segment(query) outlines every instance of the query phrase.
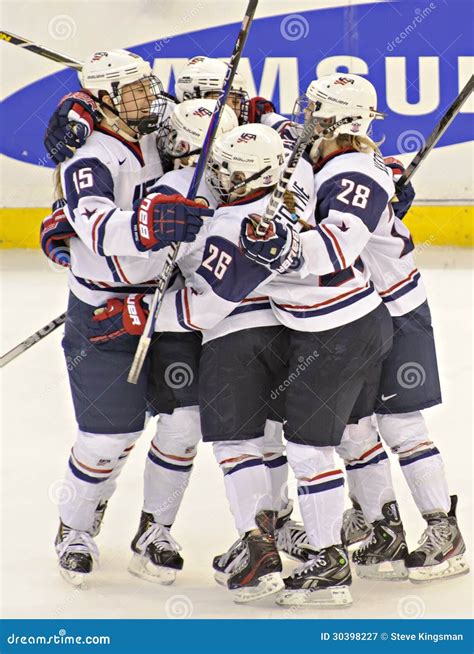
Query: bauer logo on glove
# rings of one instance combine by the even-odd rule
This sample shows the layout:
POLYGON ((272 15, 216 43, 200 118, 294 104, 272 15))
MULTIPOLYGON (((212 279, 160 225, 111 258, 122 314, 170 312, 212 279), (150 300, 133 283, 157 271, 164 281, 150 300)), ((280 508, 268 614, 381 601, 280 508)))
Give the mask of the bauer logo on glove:
POLYGON ((302 266, 303 260, 299 235, 292 227, 277 220, 271 222, 263 236, 257 234, 256 228, 261 220, 261 215, 251 214, 242 221, 240 240, 240 245, 243 251, 248 258, 268 268, 273 272, 284 273, 297 270, 302 266))
POLYGON ((145 295, 141 294, 133 294, 126 297, 125 301, 117 298, 110 299, 104 307, 100 307, 95 310, 92 318, 93 322, 98 322, 109 321, 106 326, 111 329, 102 335, 89 338, 90 342, 95 344, 107 342, 126 335, 133 336, 141 336, 144 330, 148 314, 148 306, 145 301, 145 295))
POLYGON ((169 195, 155 193, 147 196, 139 201, 132 219, 132 229, 137 249, 141 251, 150 250, 157 250, 170 245, 174 242, 193 242, 203 223, 203 218, 213 216, 213 211, 199 203, 185 198, 179 194, 169 195))

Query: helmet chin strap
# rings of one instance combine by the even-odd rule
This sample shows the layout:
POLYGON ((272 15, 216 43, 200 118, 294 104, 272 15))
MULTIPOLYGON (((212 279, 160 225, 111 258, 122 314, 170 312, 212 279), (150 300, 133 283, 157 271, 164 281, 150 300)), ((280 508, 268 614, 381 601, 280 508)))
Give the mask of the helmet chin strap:
POLYGON ((318 134, 315 137, 312 143, 309 155, 312 161, 316 163, 320 159, 321 155, 319 148, 322 140, 329 140, 336 137, 333 136, 333 134, 337 129, 343 125, 348 124, 356 120, 360 120, 363 118, 360 116, 352 116, 350 117, 345 117, 337 121, 331 126, 323 130, 318 134))
POLYGON ((235 185, 229 190, 228 195, 236 191, 245 186, 249 183, 257 179, 262 176, 266 172, 271 169, 270 164, 259 171, 246 178, 242 181, 235 185))
POLYGON ((123 125, 128 126, 126 122, 123 120, 115 109, 107 104, 101 102, 101 108, 109 128, 116 133, 121 136, 125 139, 129 141, 136 142, 139 140, 139 134, 132 135, 127 131, 123 129, 123 125))

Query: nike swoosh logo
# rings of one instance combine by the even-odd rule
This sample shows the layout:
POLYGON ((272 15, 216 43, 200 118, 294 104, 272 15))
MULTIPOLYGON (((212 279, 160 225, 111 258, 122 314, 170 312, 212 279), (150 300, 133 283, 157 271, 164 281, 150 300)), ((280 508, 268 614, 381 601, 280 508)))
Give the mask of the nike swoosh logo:
POLYGON ((121 161, 120 160, 118 161, 119 165, 123 165, 121 164, 125 163, 126 159, 125 159, 121 161))
POLYGON ((381 401, 386 401, 391 399, 396 396, 397 396, 397 393, 394 394, 385 396, 386 395, 382 394, 381 399, 381 401))

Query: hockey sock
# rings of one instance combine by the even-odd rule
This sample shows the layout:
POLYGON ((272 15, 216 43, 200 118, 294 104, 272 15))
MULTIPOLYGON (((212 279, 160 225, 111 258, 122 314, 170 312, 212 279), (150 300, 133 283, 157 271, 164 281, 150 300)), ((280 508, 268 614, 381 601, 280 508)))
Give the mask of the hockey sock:
POLYGON ((297 479, 299 506, 309 543, 317 550, 336 544, 341 543, 341 531, 344 506, 344 479, 342 471, 334 466, 334 447, 317 447, 287 442, 287 457, 297 479))
POLYGON ((394 453, 398 455, 401 468, 416 504, 422 514, 430 513, 438 511, 449 512, 451 502, 442 458, 435 444, 430 440, 424 419, 420 411, 404 414, 378 415, 377 418, 381 434, 394 453))
POLYGON ((158 420, 156 433, 151 442, 145 467, 144 480, 144 498, 143 511, 153 514, 156 522, 162 525, 169 526, 174 522, 190 478, 193 466, 193 462, 197 452, 197 445, 201 437, 199 413, 198 407, 177 408, 172 414, 162 414, 158 420))
POLYGON ((379 437, 373 417, 361 418, 356 424, 350 424, 346 426, 340 445, 336 446, 336 452, 344 459, 346 470, 350 497, 359 503, 367 522, 372 523, 383 518, 382 508, 385 503, 395 500, 395 495, 391 476, 390 463, 379 437))
MULTIPOLYGON (((103 484, 107 483, 116 470, 120 471, 123 466, 124 453, 136 440, 140 436, 141 432, 125 434, 93 434, 79 430, 76 441, 72 449, 59 501, 59 511, 62 522, 73 529, 83 531, 87 531, 92 528, 98 503, 102 500, 103 484)), ((109 491, 115 488, 114 482, 109 489, 109 491)))
POLYGON ((214 454, 224 474, 224 482, 229 505, 238 531, 242 536, 245 532, 258 528, 254 518, 260 510, 272 510, 272 496, 270 478, 263 460, 263 437, 246 441, 240 441, 218 442, 214 443, 214 454))
POLYGON ((287 507, 288 503, 288 464, 286 455, 284 454, 283 433, 283 427, 282 423, 267 419, 264 434, 264 452, 263 457, 270 479, 272 498, 272 509, 277 512, 287 507))

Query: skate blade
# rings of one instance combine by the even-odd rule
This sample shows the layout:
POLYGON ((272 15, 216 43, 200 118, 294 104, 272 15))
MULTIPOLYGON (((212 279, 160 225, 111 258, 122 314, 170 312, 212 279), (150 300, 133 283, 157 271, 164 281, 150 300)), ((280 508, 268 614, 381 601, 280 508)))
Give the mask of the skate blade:
POLYGON ((65 569, 59 566, 60 575, 67 583, 77 588, 86 589, 87 585, 84 579, 87 575, 84 573, 80 573, 65 569))
POLYGON ((259 578, 259 582, 258 586, 251 587, 249 586, 233 591, 234 603, 241 604, 262 599, 279 592, 284 588, 284 583, 280 573, 270 573, 259 578))
POLYGON ((168 568, 164 566, 157 566, 153 564, 145 557, 138 554, 134 554, 128 566, 128 571, 135 576, 150 582, 165 585, 170 585, 176 580, 176 570, 172 568, 168 568))
POLYGON ((279 593, 275 603, 280 606, 309 606, 323 608, 346 608, 352 605, 352 598, 348 586, 336 586, 334 587, 312 591, 307 589, 293 590, 287 589, 279 593))
POLYGON ((215 571, 214 578, 216 582, 220 585, 228 587, 227 586, 227 581, 230 575, 226 573, 217 571, 215 571))
POLYGON ((396 561, 389 561, 377 564, 369 565, 365 565, 355 564, 356 573, 361 578, 376 580, 395 581, 405 581, 408 577, 408 572, 403 560, 396 561))
POLYGON ((468 563, 464 560, 462 555, 447 560, 438 565, 415 568, 408 568, 408 575, 409 581, 415 584, 427 584, 437 580, 461 576, 469 573, 470 569, 468 563))

